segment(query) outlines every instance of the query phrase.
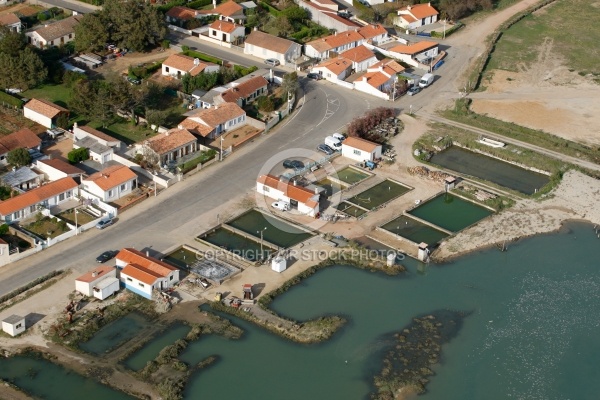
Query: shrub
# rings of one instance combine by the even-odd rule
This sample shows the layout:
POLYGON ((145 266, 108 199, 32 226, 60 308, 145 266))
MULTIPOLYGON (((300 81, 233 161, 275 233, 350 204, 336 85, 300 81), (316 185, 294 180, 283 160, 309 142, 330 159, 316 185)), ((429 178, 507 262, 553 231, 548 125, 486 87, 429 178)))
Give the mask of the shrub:
POLYGON ((68 153, 67 157, 69 162, 73 164, 86 160, 89 158, 89 152, 87 148, 78 148, 80 149, 75 149, 68 153))
POLYGON ((0 91, 0 104, 5 105, 9 105, 15 107, 21 108, 23 105, 23 101, 20 99, 2 91, 0 91))
POLYGON ((26 166, 31 162, 32 158, 27 149, 23 148, 18 148, 8 152, 8 153, 6 158, 7 162, 13 166, 18 167, 26 166))
POLYGON ((3 224, 1 225, 0 226, 0 235, 5 235, 9 233, 9 226, 7 224, 3 224))
POLYGON ((259 109, 260 110, 266 112, 270 112, 274 110, 275 108, 275 104, 273 100, 270 96, 261 96, 257 98, 257 105, 259 109))
POLYGON ((372 134, 369 132, 376 127, 387 118, 395 117, 395 111, 391 108, 379 107, 370 111, 363 117, 356 118, 349 124, 347 132, 349 136, 354 136, 377 142, 382 142, 381 136, 372 134))

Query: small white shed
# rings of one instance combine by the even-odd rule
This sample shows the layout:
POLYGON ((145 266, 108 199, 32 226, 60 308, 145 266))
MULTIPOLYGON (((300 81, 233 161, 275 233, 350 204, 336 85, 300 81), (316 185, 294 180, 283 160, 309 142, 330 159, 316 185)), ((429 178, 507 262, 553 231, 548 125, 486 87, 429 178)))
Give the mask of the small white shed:
POLYGON ((11 315, 2 321, 2 330, 12 336, 16 336, 20 334, 25 331, 26 326, 25 325, 25 318, 18 315, 11 315))
POLYGON ((376 143, 371 142, 367 140, 355 137, 349 137, 342 142, 342 156, 361 162, 368 161, 372 162, 381 157, 382 151, 382 146, 376 143))
POLYGON ((76 290, 86 296, 92 296, 97 298, 103 300, 119 290, 119 281, 116 276, 116 268, 111 266, 101 266, 77 278, 75 282, 76 290))
POLYGON ((280 273, 287 269, 287 262, 285 258, 281 257, 275 257, 272 261, 272 270, 280 273))

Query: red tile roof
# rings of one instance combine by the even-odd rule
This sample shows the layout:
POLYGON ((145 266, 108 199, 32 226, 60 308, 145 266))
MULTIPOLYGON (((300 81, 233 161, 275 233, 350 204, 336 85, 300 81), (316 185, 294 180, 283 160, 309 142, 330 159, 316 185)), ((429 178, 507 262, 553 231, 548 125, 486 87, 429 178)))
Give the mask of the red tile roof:
POLYGON ((435 8, 430 5, 430 3, 425 3, 421 4, 416 4, 411 6, 407 6, 402 8, 398 10, 400 16, 400 12, 407 11, 411 13, 416 19, 421 19, 429 17, 434 15, 438 15, 439 13, 435 8))
POLYGON ((82 181, 95 183, 102 190, 106 191, 138 177, 131 169, 123 165, 114 165, 91 175, 82 181))
POLYGON ((53 118, 57 116, 61 112, 68 112, 70 111, 53 103, 42 99, 36 99, 34 98, 25 104, 24 107, 49 118, 53 118))
POLYGON ((371 65, 368 69, 370 71, 374 70, 380 67, 384 67, 384 69, 387 73, 389 68, 391 71, 388 72, 398 73, 399 73, 405 70, 405 68, 403 67, 398 63, 394 60, 388 59, 384 59, 375 64, 371 65))
POLYGON ((23 128, 6 136, 0 137, 0 153, 4 154, 18 148, 24 148, 29 149, 37 147, 41 145, 41 139, 32 131, 28 128, 23 128))
POLYGON ((66 177, 46 184, 14 197, 1 202, 0 203, 0 215, 5 216, 28 207, 36 205, 48 199, 74 189, 79 185, 70 177, 66 177))
POLYGON ((262 175, 258 178, 257 182, 280 191, 287 197, 310 206, 311 203, 316 205, 316 201, 312 198, 317 195, 314 191, 300 186, 295 186, 291 183, 279 181, 281 180, 273 175, 268 174, 266 175, 262 175))
POLYGON ((239 98, 245 99, 260 89, 268 87, 268 81, 264 77, 260 76, 256 76, 249 79, 221 93, 221 97, 227 102, 237 102, 239 98))
POLYGON ((200 110, 191 117, 190 118, 194 120, 201 120, 206 125, 214 129, 219 125, 246 114, 246 112, 235 103, 224 103, 212 108, 200 110))
POLYGON ((361 138, 355 137, 348 137, 342 142, 342 146, 347 146, 361 150, 365 151, 370 152, 374 151, 379 145, 370 141, 361 138))
POLYGON ((241 26, 228 21, 222 20, 218 20, 213 22, 210 26, 210 28, 223 32, 227 33, 231 33, 237 28, 241 27, 241 26))
POLYGON ((3 26, 11 25, 16 24, 21 22, 19 18, 16 14, 12 13, 7 13, 9 14, 0 15, 0 25, 3 26))
POLYGON ((310 46, 314 48, 317 52, 324 52, 333 49, 355 42, 361 42, 365 40, 362 35, 355 31, 346 31, 332 35, 309 42, 304 46, 310 46))
POLYGON ((352 62, 344 58, 338 57, 339 58, 331 59, 327 60, 315 66, 315 68, 324 68, 330 71, 336 75, 340 75, 344 71, 352 67, 352 62))
POLYGON ((416 21, 418 20, 411 15, 409 14, 401 14, 400 17, 409 23, 411 23, 416 21))
POLYGON ((116 259, 118 260, 134 266, 139 269, 141 268, 145 271, 159 277, 166 277, 172 272, 178 269, 168 264, 153 257, 148 256, 141 252, 132 248, 124 248, 117 254, 116 259))
POLYGON ((70 175, 75 174, 83 174, 84 171, 60 159, 45 159, 43 160, 38 160, 37 162, 47 165, 53 168, 62 172, 70 175))
POLYGON ((414 55, 425 51, 438 46, 438 43, 434 42, 425 41, 421 41, 410 45, 398 45, 393 47, 389 49, 389 51, 404 54, 414 55))
POLYGON ((346 59, 350 60, 354 62, 361 62, 376 56, 373 52, 366 47, 362 45, 353 48, 345 51, 340 54, 340 56, 346 59))
POLYGON ((211 11, 215 13, 225 16, 230 17, 234 15, 239 14, 241 11, 243 14, 243 7, 233 1, 229 1, 222 3, 211 11))
POLYGON ((267 49, 281 54, 285 54, 291 46, 293 46, 295 43, 289 40, 275 36, 259 31, 253 31, 246 37, 245 42, 246 44, 250 44, 254 46, 267 49))
POLYGON ((371 39, 375 37, 380 35, 384 35, 388 33, 386 29, 381 25, 377 24, 378 25, 367 25, 359 29, 358 30, 358 34, 359 33, 366 39, 371 39))
POLYGON ((203 137, 208 136, 214 129, 214 127, 210 127, 202 123, 191 118, 187 118, 179 124, 178 128, 187 130, 193 133, 195 133, 203 137))
POLYGON ((362 81, 366 79, 366 83, 373 87, 377 89, 384 84, 390 80, 390 76, 378 71, 373 72, 368 72, 363 75, 358 81, 362 81))
POLYGON ((197 141, 196 137, 186 129, 172 129, 148 139, 148 144, 150 148, 160 155, 173 151, 183 146, 188 145, 197 141))
POLYGON ((172 8, 166 13, 166 16, 182 20, 190 20, 194 19, 197 14, 197 11, 193 9, 185 7, 180 6, 176 6, 172 8))
POLYGON ((157 279, 161 277, 160 275, 135 264, 127 264, 121 271, 121 275, 126 275, 141 282, 149 285, 153 285, 157 279))
POLYGON ((216 64, 201 61, 198 59, 181 54, 171 54, 163 63, 163 65, 182 71, 189 73, 193 76, 195 76, 202 72, 207 66, 216 66, 216 64))
POLYGON ((76 279, 76 281, 90 283, 102 277, 106 276, 108 272, 113 271, 116 269, 112 266, 100 266, 100 267, 94 269, 94 270, 90 271, 76 279))

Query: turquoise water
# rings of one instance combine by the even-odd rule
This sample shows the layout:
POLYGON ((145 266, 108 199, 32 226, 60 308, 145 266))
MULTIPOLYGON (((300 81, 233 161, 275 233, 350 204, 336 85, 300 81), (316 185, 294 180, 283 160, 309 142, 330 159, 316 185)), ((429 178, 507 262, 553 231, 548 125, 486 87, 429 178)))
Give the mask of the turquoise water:
POLYGON ((452 146, 446 150, 436 154, 432 157, 431 162, 446 168, 462 173, 477 177, 526 194, 533 194, 537 188, 538 190, 549 182, 549 177, 484 155, 472 152, 456 146, 452 146))
POLYGON ((307 232, 281 220, 255 210, 251 210, 227 223, 229 225, 253 236, 260 240, 260 235, 259 231, 263 229, 263 239, 280 247, 286 248, 291 247, 311 237, 313 235, 307 232))
MULTIPOLYGON (((121 392, 100 384, 91 379, 82 376, 44 359, 31 356, 17 356, 9 358, 0 358, 0 379, 11 382, 36 398, 51 400, 62 400, 80 398, 87 400, 125 400, 134 398, 121 392)), ((0 390, 0 398, 3 398, 1 388, 0 390)))
POLYGON ((143 368, 147 362, 156 358, 162 349, 173 344, 178 340, 183 338, 190 332, 190 326, 179 323, 170 326, 165 330, 152 339, 140 349, 126 359, 123 363, 129 369, 137 371, 143 368))
POLYGON ((492 214, 488 209, 448 193, 442 193, 436 197, 408 212, 408 213, 431 223, 449 231, 457 232, 467 227, 492 214))
POLYGON ((81 343, 79 347, 86 352, 98 355, 110 352, 127 341, 130 340, 140 333, 145 328, 151 324, 142 314, 132 313, 108 324, 100 329, 89 341, 81 343))
POLYGON ((242 340, 232 341, 210 336, 191 344, 181 356, 184 361, 194 364, 213 354, 219 355, 219 361, 196 375, 186 389, 185 398, 240 398, 245 397, 299 399, 315 398, 342 399, 365 399, 370 390, 371 376, 381 369, 380 356, 390 344, 390 334, 409 324, 412 317, 444 309, 471 311, 457 337, 442 349, 442 362, 436 369, 423 400, 483 399, 502 400, 511 398, 540 400, 595 399, 600 391, 599 369, 600 345, 597 340, 600 323, 600 275, 599 271, 600 241, 588 224, 571 224, 570 229, 558 234, 529 239, 510 246, 507 252, 491 250, 475 254, 451 264, 426 266, 410 260, 402 261, 410 269, 406 276, 392 277, 341 266, 324 269, 274 301, 273 308, 284 315, 303 321, 327 313, 343 314, 350 318, 348 325, 328 342, 310 346, 292 344, 242 321, 234 321, 247 331, 242 340), (236 375, 235 385, 230 384, 233 370, 244 372, 236 375))

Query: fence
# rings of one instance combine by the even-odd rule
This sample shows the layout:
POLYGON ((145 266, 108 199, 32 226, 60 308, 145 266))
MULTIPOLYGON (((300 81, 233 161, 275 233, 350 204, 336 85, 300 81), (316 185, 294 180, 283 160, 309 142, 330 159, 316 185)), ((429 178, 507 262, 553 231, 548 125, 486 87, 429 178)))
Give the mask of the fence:
POLYGON ((173 25, 168 25, 168 27, 169 29, 177 32, 184 33, 188 35, 192 35, 192 31, 191 30, 187 30, 183 28, 173 25))

